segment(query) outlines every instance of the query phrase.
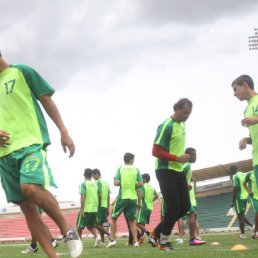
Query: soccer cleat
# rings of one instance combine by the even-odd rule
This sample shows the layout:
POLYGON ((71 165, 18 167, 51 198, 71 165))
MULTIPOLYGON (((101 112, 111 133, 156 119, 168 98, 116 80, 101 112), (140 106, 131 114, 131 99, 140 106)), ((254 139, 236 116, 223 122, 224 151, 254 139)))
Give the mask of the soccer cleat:
POLYGON ((189 241, 189 245, 201 245, 206 243, 206 241, 202 241, 198 240, 195 238, 194 239, 189 241))
POLYGON ((176 240, 178 244, 183 244, 184 241, 183 238, 179 238, 177 239, 176 240))
POLYGON ((239 239, 245 239, 246 238, 245 234, 241 234, 238 238, 239 239))
POLYGON ((96 248, 100 246, 101 242, 101 238, 99 234, 97 238, 96 238, 94 247, 96 248))
POLYGON ((78 234, 75 230, 76 229, 72 228, 63 236, 63 242, 66 243, 67 246, 71 256, 71 258, 76 258, 80 256, 82 252, 83 248, 82 242, 78 234))
POLYGON ((31 246, 28 246, 26 249, 21 252, 21 253, 25 254, 32 253, 36 253, 38 251, 38 247, 37 246, 34 250, 31 246))
POLYGON ((143 243, 144 239, 144 236, 140 237, 140 239, 138 241, 138 243, 139 245, 143 243))
POLYGON ((160 240, 159 237, 157 237, 156 233, 155 235, 155 230, 153 229, 150 230, 150 235, 154 237, 155 239, 159 241, 160 240))
POLYGON ((253 233, 251 239, 254 240, 258 239, 258 235, 255 233, 253 233))
POLYGON ((132 245, 132 244, 128 242, 124 245, 127 247, 132 245))
POLYGON ((171 242, 167 242, 169 243, 161 244, 160 243, 159 249, 162 251, 173 251, 173 248, 171 242))
POLYGON ((59 246, 59 242, 55 239, 53 240, 52 241, 52 245, 55 249, 56 248, 59 246))
POLYGON ((157 247, 158 245, 158 243, 156 239, 152 236, 150 236, 148 240, 148 241, 152 246, 153 247, 157 247))
POLYGON ((139 247, 139 243, 138 242, 134 242, 133 245, 133 247, 139 247))
POLYGON ((106 247, 106 248, 110 248, 116 246, 116 240, 112 240, 114 241, 110 241, 106 247))

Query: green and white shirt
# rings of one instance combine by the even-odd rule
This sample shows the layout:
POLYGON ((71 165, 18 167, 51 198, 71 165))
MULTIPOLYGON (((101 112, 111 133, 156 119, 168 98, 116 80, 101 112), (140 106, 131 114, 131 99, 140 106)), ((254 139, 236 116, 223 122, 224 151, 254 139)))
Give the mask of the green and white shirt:
POLYGON ((147 207, 148 210, 153 210, 153 199, 154 195, 158 194, 157 193, 153 186, 152 186, 148 183, 144 183, 144 185, 142 186, 140 190, 141 194, 145 195, 144 196, 144 198, 142 200, 142 207, 147 207))
POLYGON ((256 199, 254 200, 258 200, 258 190, 256 181, 254 173, 254 171, 250 171, 252 172, 248 172, 245 178, 245 183, 248 184, 249 182, 249 189, 253 192, 253 196, 250 198, 256 199))
POLYGON ((187 182, 187 184, 192 186, 191 191, 190 189, 189 194, 191 205, 196 207, 197 205, 195 195, 194 184, 190 181, 192 181, 192 175, 191 164, 192 163, 188 162, 183 165, 183 173, 185 174, 187 182))
POLYGON ((102 207, 107 208, 108 206, 108 197, 111 192, 109 186, 109 184, 107 182, 100 179, 99 178, 96 182, 98 187, 98 193, 99 197, 101 195, 100 203, 100 207, 102 207))
POLYGON ((80 189, 79 193, 85 195, 84 212, 97 212, 98 210, 98 189, 97 184, 93 182, 90 180, 86 180, 80 185, 80 189))
POLYGON ((246 173, 241 172, 237 172, 233 177, 233 184, 234 188, 236 185, 238 188, 237 196, 235 196, 239 199, 244 199, 245 201, 248 197, 249 196, 247 191, 246 190, 243 185, 243 182, 245 182, 246 174, 246 173))
MULTIPOLYGON (((256 124, 248 126, 249 131, 251 139, 252 139, 252 145, 253 149, 252 151, 253 163, 253 167, 258 165, 258 123, 256 123, 256 124)), ((258 95, 257 95, 253 97, 248 101, 248 105, 245 111, 245 117, 258 117, 258 95)))
POLYGON ((138 183, 143 181, 142 177, 140 173, 139 169, 131 165, 125 165, 120 167, 117 171, 114 178, 120 181, 120 186, 118 198, 121 199, 129 199, 133 200, 138 199, 136 186, 138 183))
MULTIPOLYGON (((170 117, 161 124, 158 128, 154 143, 158 145, 163 146, 165 151, 173 155, 180 156, 184 154, 185 144, 185 126, 184 122, 175 122, 172 117, 170 117)), ((183 164, 179 162, 173 161, 168 161, 157 158, 156 163, 155 170, 166 169, 174 170, 182 173, 183 169, 183 164)))
POLYGON ((0 148, 0 157, 7 155, 16 150, 35 144, 39 144, 45 146, 51 143, 50 142, 47 126, 44 117, 37 101, 39 97, 46 94, 50 96, 54 93, 54 89, 49 86, 49 85, 38 73, 28 66, 24 65, 11 65, 0 74, 0 129, 10 133, 10 144, 5 148, 0 148))

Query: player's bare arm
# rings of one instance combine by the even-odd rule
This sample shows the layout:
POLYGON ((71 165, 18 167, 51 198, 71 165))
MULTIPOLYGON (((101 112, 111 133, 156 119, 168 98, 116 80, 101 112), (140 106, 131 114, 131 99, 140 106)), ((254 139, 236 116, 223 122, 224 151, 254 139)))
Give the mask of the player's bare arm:
POLYGON ((241 150, 245 149, 247 144, 252 144, 252 141, 250 137, 244 137, 246 138, 242 138, 239 142, 239 149, 241 150))
POLYGON ((6 148, 7 145, 10 145, 10 143, 8 142, 10 138, 9 133, 3 130, 0 130, 0 147, 6 148))
POLYGON ((253 194, 253 193, 249 188, 245 182, 244 181, 243 185, 247 192, 248 192, 249 196, 252 196, 253 194))
POLYGON ((49 116, 51 118, 58 128, 61 134, 61 144, 63 147, 64 152, 66 153, 68 147, 69 153, 69 157, 71 157, 73 156, 75 151, 75 147, 74 143, 67 130, 63 122, 60 114, 57 108, 57 107, 51 97, 47 95, 43 95, 39 97, 39 99, 45 110, 49 116))
POLYGON ((244 118, 241 122, 242 126, 246 126, 247 127, 251 125, 253 125, 257 123, 258 123, 258 117, 246 117, 248 118, 244 118))

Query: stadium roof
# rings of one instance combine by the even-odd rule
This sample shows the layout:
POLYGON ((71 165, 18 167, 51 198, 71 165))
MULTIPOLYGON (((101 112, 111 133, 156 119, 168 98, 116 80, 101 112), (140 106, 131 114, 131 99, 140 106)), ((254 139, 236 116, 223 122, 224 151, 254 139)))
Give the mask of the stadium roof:
POLYGON ((252 161, 250 158, 249 160, 245 160, 226 164, 220 164, 216 166, 205 168, 203 169, 193 170, 192 173, 193 178, 196 182, 211 179, 227 176, 230 176, 230 171, 229 169, 232 164, 234 164, 238 167, 238 171, 245 172, 247 172, 253 170, 252 161))

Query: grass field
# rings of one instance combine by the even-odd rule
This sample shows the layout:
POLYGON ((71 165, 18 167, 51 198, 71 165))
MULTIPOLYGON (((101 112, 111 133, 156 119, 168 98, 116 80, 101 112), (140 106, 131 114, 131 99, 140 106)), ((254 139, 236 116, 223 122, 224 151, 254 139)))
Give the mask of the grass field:
MULTIPOLYGON (((117 240, 117 246, 109 249, 104 247, 94 248, 94 240, 83 240, 84 248, 83 253, 81 257, 113 257, 111 258, 122 257, 124 258, 129 257, 169 257, 174 256, 179 258, 190 257, 213 257, 211 258, 220 257, 258 257, 258 240, 251 240, 251 232, 246 232, 247 239, 238 239, 239 233, 224 233, 218 234, 202 235, 202 238, 207 241, 207 244, 200 246, 189 246, 188 239, 181 245, 176 244, 175 240, 176 236, 172 236, 174 251, 170 252, 159 251, 159 249, 151 247, 147 242, 147 237, 144 242, 139 248, 131 247, 124 247, 127 240, 125 238, 117 240), (249 250, 239 251, 232 251, 229 249, 238 244, 242 244, 249 250), (218 242, 221 244, 217 246, 211 245, 212 242, 218 242)), ((27 247, 27 243, 6 243, 4 244, 0 244, 0 258, 4 257, 8 258, 17 257, 46 257, 41 248, 40 247, 38 252, 34 254, 21 254, 21 251, 27 247)), ((61 254, 61 257, 69 257, 66 246, 61 242, 60 245, 56 250, 61 254)))

